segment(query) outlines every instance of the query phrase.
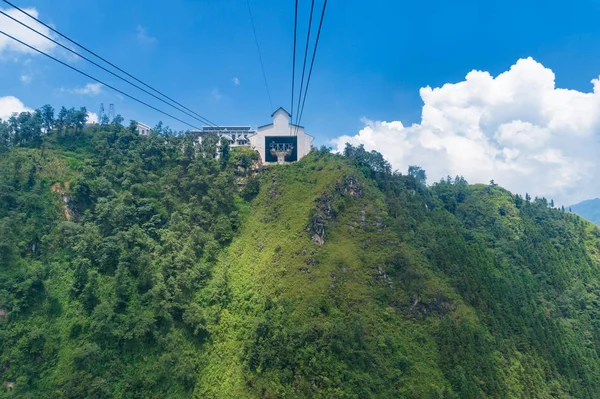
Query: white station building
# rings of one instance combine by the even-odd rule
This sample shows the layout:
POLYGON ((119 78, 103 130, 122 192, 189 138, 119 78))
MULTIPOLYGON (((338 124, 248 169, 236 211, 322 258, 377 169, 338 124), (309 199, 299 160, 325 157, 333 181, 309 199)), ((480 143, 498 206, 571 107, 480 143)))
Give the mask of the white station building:
POLYGON ((149 135, 152 129, 147 125, 141 122, 137 122, 136 128, 137 132, 141 135, 149 135))
POLYGON ((308 154, 311 150, 314 137, 305 133, 304 127, 290 123, 291 116, 286 110, 280 107, 271 115, 274 123, 258 127, 256 131, 248 126, 233 126, 203 127, 201 131, 194 131, 200 142, 203 136, 210 134, 216 134, 221 138, 229 141, 231 147, 249 147, 259 152, 261 161, 265 164, 270 164, 295 162, 308 154))
POLYGON ((314 137, 305 133, 304 127, 295 125, 290 122, 291 116, 286 110, 281 107, 270 116, 273 118, 273 123, 258 127, 256 133, 249 137, 250 147, 258 151, 264 164, 282 163, 295 162, 308 154, 311 150, 314 137))

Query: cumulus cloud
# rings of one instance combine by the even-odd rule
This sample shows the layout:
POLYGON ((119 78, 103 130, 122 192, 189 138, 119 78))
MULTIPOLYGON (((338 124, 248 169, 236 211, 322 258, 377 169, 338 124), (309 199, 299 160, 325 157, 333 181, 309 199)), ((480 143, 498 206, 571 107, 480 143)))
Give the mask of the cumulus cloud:
MULTIPOLYGON (((28 44, 45 52, 51 52, 56 48, 55 44, 0 13, 0 25, 3 31, 28 44)), ((0 58, 5 58, 16 53, 38 54, 36 52, 28 48, 6 36, 0 34, 0 58)), ((54 38, 50 30, 46 27, 32 20, 17 10, 12 9, 0 9, 12 17, 23 22, 47 36, 54 38)), ((37 18, 39 12, 34 8, 26 8, 25 11, 37 18)))
POLYGON ((409 165, 419 165, 426 169, 430 183, 447 175, 462 175, 473 183, 486 183, 492 180, 515 192, 552 198, 566 205, 600 195, 600 166, 600 80, 592 79, 592 92, 585 92, 556 88, 554 72, 532 59, 521 59, 507 71, 495 77, 484 71, 469 72, 464 81, 446 84, 437 88, 424 87, 420 91, 423 104, 421 123, 406 127, 399 121, 385 122, 364 120, 366 126, 355 135, 338 137, 331 142, 340 151, 346 143, 363 144, 366 149, 380 151, 398 170, 405 171, 409 165))
POLYGON ((93 112, 89 112, 88 110, 87 115, 87 123, 98 123, 98 114, 97 114, 93 112))
POLYGON ((100 94, 102 91, 102 87, 103 85, 99 83, 89 83, 84 86, 85 87, 76 88, 72 90, 69 91, 76 94, 94 96, 100 94))
POLYGON ((4 97, 0 97, 0 119, 6 120, 15 113, 26 112, 32 112, 33 110, 27 107, 17 98, 13 96, 6 96, 4 97))

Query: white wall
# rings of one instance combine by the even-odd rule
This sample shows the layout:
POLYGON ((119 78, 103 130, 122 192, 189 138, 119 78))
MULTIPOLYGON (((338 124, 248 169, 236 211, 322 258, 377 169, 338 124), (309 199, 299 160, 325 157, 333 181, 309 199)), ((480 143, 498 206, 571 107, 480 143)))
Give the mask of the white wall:
POLYGON ((259 153, 264 164, 265 156, 265 137, 270 136, 286 137, 297 135, 297 158, 298 160, 310 153, 313 137, 305 133, 304 128, 301 127, 297 129, 289 124, 289 114, 280 108, 273 116, 273 124, 263 127, 257 129, 257 133, 249 137, 251 147, 259 152, 259 153))
POLYGON ((151 128, 148 126, 140 122, 138 122, 136 128, 137 132, 141 135, 146 135, 150 134, 151 128))

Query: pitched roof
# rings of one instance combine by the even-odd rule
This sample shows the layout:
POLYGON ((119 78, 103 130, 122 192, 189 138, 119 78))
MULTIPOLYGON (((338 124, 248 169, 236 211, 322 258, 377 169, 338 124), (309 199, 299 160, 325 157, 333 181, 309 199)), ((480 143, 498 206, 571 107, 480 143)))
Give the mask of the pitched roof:
POLYGON ((286 110, 282 107, 280 107, 272 113, 271 116, 272 118, 278 111, 283 110, 290 118, 291 116, 291 114, 286 110))

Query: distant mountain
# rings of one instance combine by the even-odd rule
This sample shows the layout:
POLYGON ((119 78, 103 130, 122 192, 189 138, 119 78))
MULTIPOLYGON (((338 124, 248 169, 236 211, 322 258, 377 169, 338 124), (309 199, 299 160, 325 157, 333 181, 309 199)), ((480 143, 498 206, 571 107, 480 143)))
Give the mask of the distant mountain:
POLYGON ((578 215, 596 224, 600 225, 600 198, 595 198, 597 199, 592 199, 583 201, 575 205, 571 206, 571 210, 578 215))

